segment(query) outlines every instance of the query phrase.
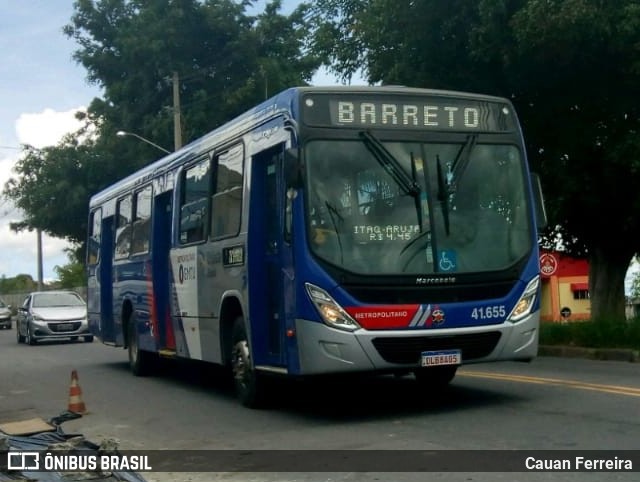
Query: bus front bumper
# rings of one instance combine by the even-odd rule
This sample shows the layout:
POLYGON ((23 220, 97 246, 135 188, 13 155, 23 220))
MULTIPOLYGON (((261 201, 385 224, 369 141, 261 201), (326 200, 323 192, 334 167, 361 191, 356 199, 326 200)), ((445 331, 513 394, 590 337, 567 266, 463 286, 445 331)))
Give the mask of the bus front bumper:
POLYGON ((495 325, 446 329, 400 330, 367 330, 361 329, 351 332, 338 330, 318 322, 301 319, 296 320, 296 329, 299 351, 300 375, 322 374, 352 372, 390 372, 417 369, 420 365, 422 351, 438 349, 460 349, 462 353, 462 364, 512 360, 529 361, 537 355, 539 330, 539 312, 535 312, 517 323, 505 322, 495 325))

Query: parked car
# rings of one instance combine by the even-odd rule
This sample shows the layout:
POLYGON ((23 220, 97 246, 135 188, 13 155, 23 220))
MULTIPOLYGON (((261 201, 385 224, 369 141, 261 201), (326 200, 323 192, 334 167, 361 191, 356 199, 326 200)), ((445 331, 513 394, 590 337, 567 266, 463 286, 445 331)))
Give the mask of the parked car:
POLYGON ((11 306, 6 304, 3 300, 0 299, 0 328, 11 329, 11 306))
POLYGON ((17 339, 18 343, 25 343, 33 345, 40 340, 47 340, 66 339, 77 340, 80 336, 87 342, 93 342, 93 335, 89 332, 86 303, 80 295, 73 291, 43 291, 30 293, 25 299, 22 306, 18 308, 16 324, 17 339))

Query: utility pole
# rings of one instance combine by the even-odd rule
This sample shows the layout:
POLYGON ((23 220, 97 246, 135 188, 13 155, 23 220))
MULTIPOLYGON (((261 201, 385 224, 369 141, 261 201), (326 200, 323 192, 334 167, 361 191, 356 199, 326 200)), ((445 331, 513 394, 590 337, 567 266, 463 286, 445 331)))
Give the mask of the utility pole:
MULTIPOLYGON (((43 281, 43 257, 42 234, 42 230, 39 228, 36 229, 37 241, 37 287, 38 291, 42 291, 44 286, 43 281)), ((21 150, 23 147, 0 145, 0 149, 10 149, 21 150)))
POLYGON ((43 261, 42 238, 42 230, 39 228, 36 229, 37 235, 37 264, 38 262, 37 271, 37 276, 38 280, 37 281, 38 291, 42 291, 43 287, 43 261))
POLYGON ((173 101, 174 123, 174 150, 177 150, 182 147, 181 115, 180 103, 179 82, 179 75, 177 71, 174 71, 172 79, 173 87, 173 101))

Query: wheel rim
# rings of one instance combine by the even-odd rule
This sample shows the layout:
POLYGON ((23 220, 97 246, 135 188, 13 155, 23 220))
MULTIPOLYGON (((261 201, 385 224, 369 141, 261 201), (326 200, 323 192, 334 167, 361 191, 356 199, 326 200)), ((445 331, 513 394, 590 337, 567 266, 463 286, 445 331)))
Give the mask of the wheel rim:
POLYGON ((242 386, 243 390, 247 388, 251 375, 250 357, 248 344, 246 340, 241 340, 236 343, 234 347, 234 353, 232 367, 233 365, 233 373, 235 381, 242 386))

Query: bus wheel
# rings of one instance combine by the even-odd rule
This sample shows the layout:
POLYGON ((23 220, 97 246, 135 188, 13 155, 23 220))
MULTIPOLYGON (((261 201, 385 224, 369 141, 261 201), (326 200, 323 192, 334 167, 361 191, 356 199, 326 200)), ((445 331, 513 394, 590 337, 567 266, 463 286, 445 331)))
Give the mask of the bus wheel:
POLYGON ((242 405, 251 408, 257 408, 263 404, 264 400, 264 394, 263 381, 261 375, 253 368, 251 358, 247 334, 243 318, 239 317, 234 321, 232 343, 233 347, 232 358, 232 366, 234 382, 237 396, 242 405))
POLYGON ((138 338, 135 328, 136 325, 135 318, 130 320, 128 328, 128 355, 130 368, 133 374, 137 376, 145 376, 151 373, 153 363, 152 354, 139 348, 138 338))
POLYGON ((414 375, 418 383, 426 388, 431 387, 436 388, 448 385, 454 379, 458 366, 456 365, 448 365, 446 366, 439 366, 419 369, 414 371, 414 375))

